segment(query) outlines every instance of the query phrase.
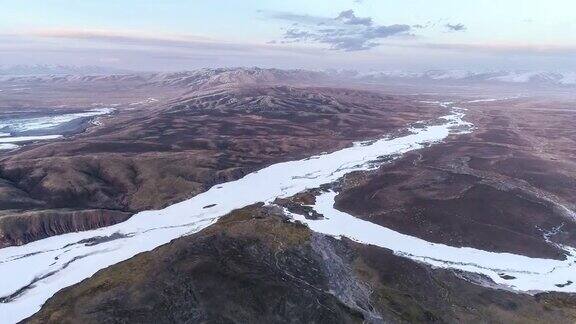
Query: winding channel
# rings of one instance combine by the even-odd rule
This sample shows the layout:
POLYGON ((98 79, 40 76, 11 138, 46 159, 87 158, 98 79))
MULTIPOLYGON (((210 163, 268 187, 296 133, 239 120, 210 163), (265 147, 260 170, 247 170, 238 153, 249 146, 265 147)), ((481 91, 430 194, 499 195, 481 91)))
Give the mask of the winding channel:
MULTIPOLYGON (((217 221, 220 217, 236 209, 259 202, 271 203, 276 197, 289 197, 299 192, 333 182, 353 171, 373 169, 382 157, 401 154, 440 142, 449 136, 471 131, 472 125, 463 120, 464 110, 449 103, 439 103, 447 109, 447 115, 440 118, 440 123, 411 129, 408 135, 393 138, 385 137, 377 141, 358 143, 342 150, 301 160, 276 164, 250 174, 238 180, 215 186, 202 194, 163 209, 140 212, 123 223, 100 229, 51 237, 24 245, 0 249, 0 315, 3 323, 13 323, 33 315, 56 292, 90 277, 97 271, 169 242, 176 238, 197 232, 217 221)), ((485 274, 495 281, 520 291, 549 290, 576 292, 576 285, 556 286, 571 279, 576 282, 574 250, 566 246, 568 257, 565 261, 531 258, 518 255, 491 252, 468 248, 458 248, 426 242, 355 218, 333 208, 334 193, 328 192, 319 197, 314 208, 326 216, 326 220, 310 221, 296 215, 292 217, 308 224, 311 229, 334 236, 347 236, 357 241, 389 248, 401 255, 436 266, 485 274), (502 272, 518 278, 512 282, 502 279, 502 272)))

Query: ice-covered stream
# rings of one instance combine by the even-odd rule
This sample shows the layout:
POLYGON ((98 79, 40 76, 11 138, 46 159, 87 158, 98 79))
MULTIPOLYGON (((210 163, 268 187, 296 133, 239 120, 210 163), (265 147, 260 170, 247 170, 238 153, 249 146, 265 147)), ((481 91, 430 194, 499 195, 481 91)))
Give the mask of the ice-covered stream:
MULTIPOLYGON (((247 175, 239 180, 215 186, 209 190, 190 199, 161 210, 144 211, 135 215, 127 221, 113 226, 90 231, 66 234, 37 241, 21 246, 0 249, 0 318, 2 323, 16 322, 35 313, 47 299, 59 290, 91 276, 97 271, 127 259, 138 253, 151 250, 181 236, 197 232, 213 223, 230 211, 261 201, 270 202, 279 197, 288 197, 305 190, 333 182, 350 172, 374 168, 374 162, 384 156, 401 154, 441 141, 451 134, 459 133, 473 127, 464 121, 462 109, 452 108, 451 113, 441 119, 441 123, 425 127, 411 128, 410 134, 394 138, 383 138, 376 141, 360 143, 342 150, 301 160, 276 164, 247 175)), ((547 279, 544 272, 559 266, 565 267, 569 261, 537 259, 470 249, 449 248, 437 254, 436 249, 421 248, 417 251, 403 249, 397 250, 411 257, 438 266, 494 273, 499 269, 510 267, 510 262, 514 262, 514 269, 522 272, 543 274, 525 280, 542 280, 541 284, 527 285, 549 290, 576 291, 574 284, 561 287, 553 285, 559 283, 547 279), (481 255, 484 268, 462 265, 460 256, 469 253, 457 251, 471 251, 470 257, 481 255), (461 254, 446 255, 447 251, 461 254)), ((434 246, 430 243, 406 236, 400 237, 392 231, 381 228, 376 236, 392 235, 383 246, 394 249, 394 238, 401 239, 398 246, 405 246, 410 238, 421 246, 434 246)), ((372 236, 365 238, 361 232, 334 232, 333 235, 348 235, 360 241, 377 245, 372 236)), ((308 222, 310 227, 317 230, 322 223, 308 222)), ((317 208, 330 208, 327 194, 327 203, 317 208)), ((336 216, 329 220, 337 220, 336 216)))
POLYGON ((325 234, 338 237, 344 236, 361 243, 374 245, 392 250, 398 255, 433 265, 437 267, 457 269, 468 272, 482 274, 490 278, 496 283, 514 290, 527 292, 536 291, 555 291, 576 292, 576 287, 570 283, 576 282, 576 250, 570 247, 564 247, 570 254, 564 261, 534 258, 508 253, 497 253, 466 247, 460 248, 436 243, 432 243, 416 237, 409 236, 364 220, 355 217, 334 208, 335 192, 330 191, 317 196, 313 209, 320 214, 324 215, 324 219, 316 220, 309 220, 302 216, 292 213, 294 219, 306 224, 314 231, 325 234))
POLYGON ((73 129, 82 128, 77 125, 70 125, 80 121, 110 114, 115 110, 111 108, 96 108, 84 111, 70 113, 58 114, 53 112, 47 113, 43 116, 36 116, 38 113, 28 113, 24 112, 19 114, 0 114, 0 150, 11 150, 20 147, 20 143, 23 143, 55 139, 59 138, 63 136, 61 132, 70 130, 62 129, 62 127, 67 125, 73 129))

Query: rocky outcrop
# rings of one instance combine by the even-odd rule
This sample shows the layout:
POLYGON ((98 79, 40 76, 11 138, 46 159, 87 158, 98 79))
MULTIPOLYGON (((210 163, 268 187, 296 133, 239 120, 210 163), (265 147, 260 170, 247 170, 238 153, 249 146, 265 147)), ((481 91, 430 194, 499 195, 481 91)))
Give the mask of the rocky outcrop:
POLYGON ((33 241, 51 236, 72 232, 88 230, 111 225, 124 221, 130 217, 132 213, 112 210, 95 209, 93 210, 61 210, 21 211, 4 211, 0 218, 0 248, 13 245, 21 245, 33 241))

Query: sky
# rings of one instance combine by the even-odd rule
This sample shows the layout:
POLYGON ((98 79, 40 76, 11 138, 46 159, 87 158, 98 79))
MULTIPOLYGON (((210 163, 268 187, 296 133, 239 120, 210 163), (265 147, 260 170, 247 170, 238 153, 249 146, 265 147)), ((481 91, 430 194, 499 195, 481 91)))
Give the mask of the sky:
POLYGON ((572 0, 271 0, 197 0, 0 0, 0 65, 33 64, 95 65, 125 69, 149 71, 167 70, 184 70, 205 67, 242 66, 318 69, 402 70, 418 71, 436 69, 492 70, 497 69, 567 71, 576 71, 576 1, 572 0))

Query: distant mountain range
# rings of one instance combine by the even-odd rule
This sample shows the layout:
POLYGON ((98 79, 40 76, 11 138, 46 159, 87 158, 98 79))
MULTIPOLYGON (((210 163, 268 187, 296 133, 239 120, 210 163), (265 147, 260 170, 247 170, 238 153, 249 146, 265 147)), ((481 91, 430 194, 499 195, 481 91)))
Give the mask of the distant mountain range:
POLYGON ((297 82, 312 83, 318 81, 348 81, 384 83, 393 82, 451 83, 466 84, 498 83, 561 86, 576 86, 576 72, 518 71, 484 71, 478 72, 463 70, 431 70, 423 72, 395 71, 380 71, 364 72, 341 70, 314 71, 297 69, 290 70, 274 69, 267 69, 255 67, 245 68, 208 68, 178 72, 134 72, 105 67, 92 66, 36 65, 19 65, 8 67, 0 67, 0 75, 2 80, 38 81, 43 82, 88 81, 121 81, 136 80, 150 84, 196 88, 221 84, 240 83, 274 83, 297 82))
POLYGON ((0 66, 0 75, 7 76, 29 76, 52 75, 103 75, 123 73, 131 73, 131 71, 107 67, 95 66, 84 66, 62 65, 36 64, 38 65, 24 65, 0 66))
POLYGON ((149 85, 187 88, 193 90, 222 85, 239 84, 270 83, 312 83, 323 80, 328 80, 334 77, 324 72, 301 70, 266 69, 253 67, 251 68, 207 68, 190 71, 175 72, 139 73, 101 73, 85 73, 38 74, 4 75, 0 74, 0 81, 27 82, 48 82, 52 83, 73 82, 137 82, 149 85))
POLYGON ((492 82, 513 83, 536 84, 561 85, 576 85, 576 72, 558 72, 536 71, 491 71, 477 72, 462 70, 429 70, 431 71, 419 72, 392 71, 361 73, 356 73, 353 77, 360 80, 378 82, 378 81, 399 80, 407 80, 438 81, 451 82, 455 81, 460 82, 492 82))

